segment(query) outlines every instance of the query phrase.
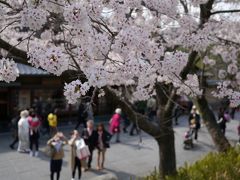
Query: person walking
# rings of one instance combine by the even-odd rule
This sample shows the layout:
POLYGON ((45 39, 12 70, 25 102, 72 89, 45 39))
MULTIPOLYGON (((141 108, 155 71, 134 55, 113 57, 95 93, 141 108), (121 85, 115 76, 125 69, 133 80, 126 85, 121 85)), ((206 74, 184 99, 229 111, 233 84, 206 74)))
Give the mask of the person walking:
POLYGON ((20 117, 21 117, 18 123, 18 135, 19 139, 18 152, 27 152, 31 151, 29 149, 29 125, 28 120, 29 112, 26 110, 22 111, 21 110, 20 117))
POLYGON ((138 128, 136 123, 134 122, 132 122, 132 124, 129 134, 130 136, 134 136, 135 133, 134 132, 135 130, 137 135, 138 135, 140 131, 138 128))
POLYGON ((194 133, 194 139, 197 140, 198 138, 198 132, 200 128, 201 124, 200 123, 200 116, 197 112, 197 110, 195 106, 193 106, 191 113, 189 117, 189 126, 193 129, 194 133))
POLYGON ((18 123, 21 117, 20 116, 20 111, 18 111, 15 117, 13 117, 12 121, 11 119, 11 123, 13 134, 14 139, 13 142, 8 146, 12 149, 16 148, 15 147, 15 144, 19 141, 18 132, 18 123))
POLYGON ((93 152, 94 151, 97 140, 97 132, 98 131, 94 130, 94 121, 92 120, 88 120, 87 123, 87 129, 86 127, 83 131, 82 136, 86 144, 87 145, 88 145, 90 153, 90 155, 88 159, 88 163, 87 164, 89 170, 91 168, 91 164, 92 160, 93 152))
POLYGON ((56 108, 53 112, 48 115, 48 120, 50 132, 51 137, 53 137, 57 132, 57 110, 56 108))
POLYGON ((88 116, 88 110, 86 106, 84 105, 86 104, 80 103, 79 107, 78 108, 78 121, 75 127, 75 130, 77 130, 82 123, 85 129, 86 127, 86 119, 88 116))
POLYGON ((115 135, 116 133, 116 141, 117 143, 120 142, 120 128, 121 118, 122 120, 121 116, 122 110, 119 108, 118 107, 115 111, 115 113, 112 117, 110 121, 110 131, 112 135, 115 135))
POLYGON ((68 143, 71 147, 71 164, 72 176, 72 180, 75 180, 75 174, 77 169, 78 171, 78 180, 82 179, 81 178, 81 169, 82 165, 81 164, 81 160, 78 156, 78 152, 77 152, 79 148, 77 147, 82 145, 80 144, 82 144, 84 140, 80 137, 79 132, 76 130, 74 130, 71 138, 68 143))
POLYGON ((104 125, 102 123, 97 126, 97 144, 96 146, 98 150, 97 159, 97 170, 101 170, 104 169, 105 156, 107 148, 110 148, 110 144, 109 143, 112 136, 111 134, 106 131, 104 125))
POLYGON ((225 112, 224 108, 220 108, 219 111, 218 116, 218 120, 217 122, 222 133, 225 135, 226 128, 226 124, 229 120, 230 122, 230 116, 228 112, 225 112))
POLYGON ((154 121, 156 116, 157 103, 155 98, 154 97, 150 97, 152 98, 148 99, 147 104, 147 114, 149 118, 149 120, 154 121))
POLYGON ((31 157, 35 155, 36 157, 38 156, 39 144, 39 129, 41 122, 40 124, 40 120, 39 118, 34 110, 31 110, 30 112, 30 116, 28 117, 29 127, 30 129, 29 133, 30 141, 30 155, 31 157), (35 154, 33 151, 33 147, 35 144, 35 154))
POLYGON ((56 173, 56 180, 58 180, 60 179, 60 175, 62 167, 62 165, 64 154, 63 146, 67 144, 67 140, 63 134, 62 132, 59 132, 55 134, 53 138, 50 139, 47 143, 47 144, 52 150, 51 158, 50 163, 50 179, 53 180, 54 180, 54 176, 56 173))

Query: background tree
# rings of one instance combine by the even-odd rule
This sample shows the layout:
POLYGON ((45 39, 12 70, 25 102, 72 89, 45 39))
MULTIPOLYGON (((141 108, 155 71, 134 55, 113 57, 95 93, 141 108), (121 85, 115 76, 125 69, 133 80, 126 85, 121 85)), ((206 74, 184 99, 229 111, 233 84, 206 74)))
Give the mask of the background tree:
POLYGON ((239 11, 240 2, 213 0, 154 0, 150 1, 128 0, 86 0, 0 0, 0 45, 2 58, 0 62, 0 80, 8 82, 13 81, 19 76, 15 62, 28 63, 35 67, 43 69, 58 76, 68 70, 74 70, 76 79, 64 86, 64 94, 69 103, 75 103, 92 87, 103 90, 120 104, 133 120, 139 124, 140 128, 155 138, 159 146, 160 165, 159 170, 163 176, 176 172, 176 164, 174 138, 174 132, 172 126, 172 110, 175 104, 176 95, 184 94, 194 99, 200 110, 207 127, 217 147, 222 151, 226 150, 230 145, 217 126, 215 117, 208 104, 206 92, 206 84, 207 80, 204 75, 206 68, 197 69, 197 62, 202 61, 205 67, 210 67, 218 73, 221 80, 216 90, 212 95, 221 98, 227 96, 233 106, 239 105, 239 91, 240 77, 238 68, 239 26, 239 20, 236 15, 239 11), (156 94, 158 106, 157 122, 149 122, 147 117, 137 114, 132 105, 135 101, 145 100, 156 94), (210 57, 216 56, 227 65, 227 70, 221 69, 215 66, 217 60, 210 57), (125 98, 126 90, 131 98, 125 98))

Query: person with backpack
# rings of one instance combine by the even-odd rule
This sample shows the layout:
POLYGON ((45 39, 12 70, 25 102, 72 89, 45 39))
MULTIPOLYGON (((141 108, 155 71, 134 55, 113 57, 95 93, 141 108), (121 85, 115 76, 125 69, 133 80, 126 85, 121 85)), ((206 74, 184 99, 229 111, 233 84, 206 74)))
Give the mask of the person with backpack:
POLYGON ((56 180, 60 180, 60 175, 62 167, 63 160, 64 154, 63 146, 67 144, 68 143, 66 138, 65 137, 62 132, 59 132, 55 134, 54 137, 50 139, 47 143, 47 144, 50 148, 51 149, 51 153, 50 158, 51 156, 50 165, 50 179, 53 180, 54 180, 54 176, 56 173, 56 180))

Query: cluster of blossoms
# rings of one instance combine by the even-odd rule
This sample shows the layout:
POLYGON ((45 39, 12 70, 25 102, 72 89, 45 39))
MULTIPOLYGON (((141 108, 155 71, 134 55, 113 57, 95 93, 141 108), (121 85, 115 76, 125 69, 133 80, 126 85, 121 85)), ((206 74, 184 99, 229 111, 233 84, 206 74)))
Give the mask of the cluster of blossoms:
POLYGON ((199 89, 199 80, 197 75, 195 74, 193 75, 189 74, 188 73, 187 78, 182 84, 181 82, 178 84, 174 86, 179 86, 179 88, 177 90, 177 94, 185 94, 191 97, 200 96, 202 95, 202 90, 199 89))
POLYGON ((207 56, 205 56, 203 60, 203 62, 205 65, 210 66, 210 67, 215 65, 216 63, 216 61, 212 59, 211 59, 207 56))
POLYGON ((80 97, 86 95, 86 93, 90 88, 89 84, 87 82, 83 83, 79 80, 75 80, 68 84, 66 83, 64 87, 64 95, 66 98, 69 104, 73 104, 77 103, 80 97))
POLYGON ((54 75, 60 76, 62 73, 63 72, 69 69, 69 58, 63 51, 60 47, 56 47, 52 46, 47 49, 35 45, 29 50, 28 55, 29 59, 29 63, 30 63, 36 67, 40 67, 51 73, 56 74, 54 75))
POLYGON ((8 82, 15 81, 16 79, 19 75, 18 69, 16 63, 11 59, 6 58, 2 58, 1 60, 0 58, 0 81, 4 81, 10 83, 8 82))
POLYGON ((164 59, 161 63, 161 67, 158 72, 159 74, 158 81, 161 82, 170 83, 174 81, 175 79, 178 83, 180 75, 180 74, 183 69, 186 65, 188 61, 188 53, 186 53, 179 51, 175 51, 177 52, 170 53, 170 52, 166 54, 164 59))
MULTIPOLYGON (((86 1, 82 0, 43 0, 37 1, 28 0, 24 1, 17 1, 21 19, 20 25, 13 26, 14 31, 16 26, 26 27, 26 34, 37 31, 33 38, 28 40, 39 39, 37 40, 44 42, 30 47, 28 51, 29 62, 35 67, 44 69, 51 73, 58 75, 69 69, 69 65, 72 65, 78 72, 82 72, 88 81, 84 83, 78 80, 65 85, 64 89, 64 93, 70 103, 74 103, 92 87, 117 86, 125 85, 131 87, 133 100, 145 100, 155 94, 155 83, 173 84, 179 94, 186 94, 189 96, 197 96, 203 94, 199 87, 199 80, 197 75, 189 74, 184 81, 181 78, 181 73, 189 60, 189 52, 194 50, 202 54, 211 47, 213 55, 221 55, 222 59, 226 64, 226 69, 222 68, 217 72, 220 79, 224 80, 229 76, 237 81, 236 86, 240 84, 240 74, 237 59, 239 50, 230 45, 228 48, 215 37, 230 38, 224 34, 238 34, 240 33, 228 33, 229 28, 225 28, 227 23, 222 24, 218 19, 210 18, 209 22, 200 26, 198 13, 192 13, 191 7, 194 5, 192 9, 196 10, 199 5, 207 2, 207 0, 188 0, 189 14, 184 13, 179 0, 161 0, 161 4, 158 0, 121 0, 117 1, 113 0, 102 1, 94 0, 90 0, 86 1), (74 64, 70 61, 74 59, 74 64)), ((215 68, 217 60, 208 57, 212 57, 208 53, 203 60, 204 65, 215 68)), ((234 91, 227 96, 231 99, 238 96, 234 91)), ((236 22, 232 29, 237 32, 239 27, 236 22)), ((6 12, 0 6, 0 14, 6 12)), ((236 38, 240 37, 236 35, 232 39, 236 38)), ((8 27, 6 31, 11 30, 8 27)))
POLYGON ((240 104, 240 92, 238 91, 236 91, 231 88, 232 82, 230 81, 222 81, 224 82, 219 82, 217 87, 217 91, 214 91, 212 92, 213 96, 214 96, 221 99, 225 97, 227 97, 230 101, 230 106, 233 107, 238 107, 240 104))
POLYGON ((21 23, 22 27, 27 27, 34 31, 39 30, 43 27, 44 23, 45 25, 47 21, 48 12, 45 10, 39 7, 27 7, 29 8, 24 8, 21 12, 21 23))

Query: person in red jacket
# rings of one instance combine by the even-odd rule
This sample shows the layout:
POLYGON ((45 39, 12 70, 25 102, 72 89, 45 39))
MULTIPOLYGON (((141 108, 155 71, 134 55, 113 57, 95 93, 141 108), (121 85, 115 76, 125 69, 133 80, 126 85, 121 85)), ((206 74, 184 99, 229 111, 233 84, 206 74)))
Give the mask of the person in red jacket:
POLYGON ((122 120, 121 116, 122 110, 119 108, 118 107, 115 111, 115 113, 112 117, 109 123, 110 123, 110 131, 112 135, 115 135, 116 133, 116 141, 117 143, 120 142, 120 128, 121 118, 122 120))

